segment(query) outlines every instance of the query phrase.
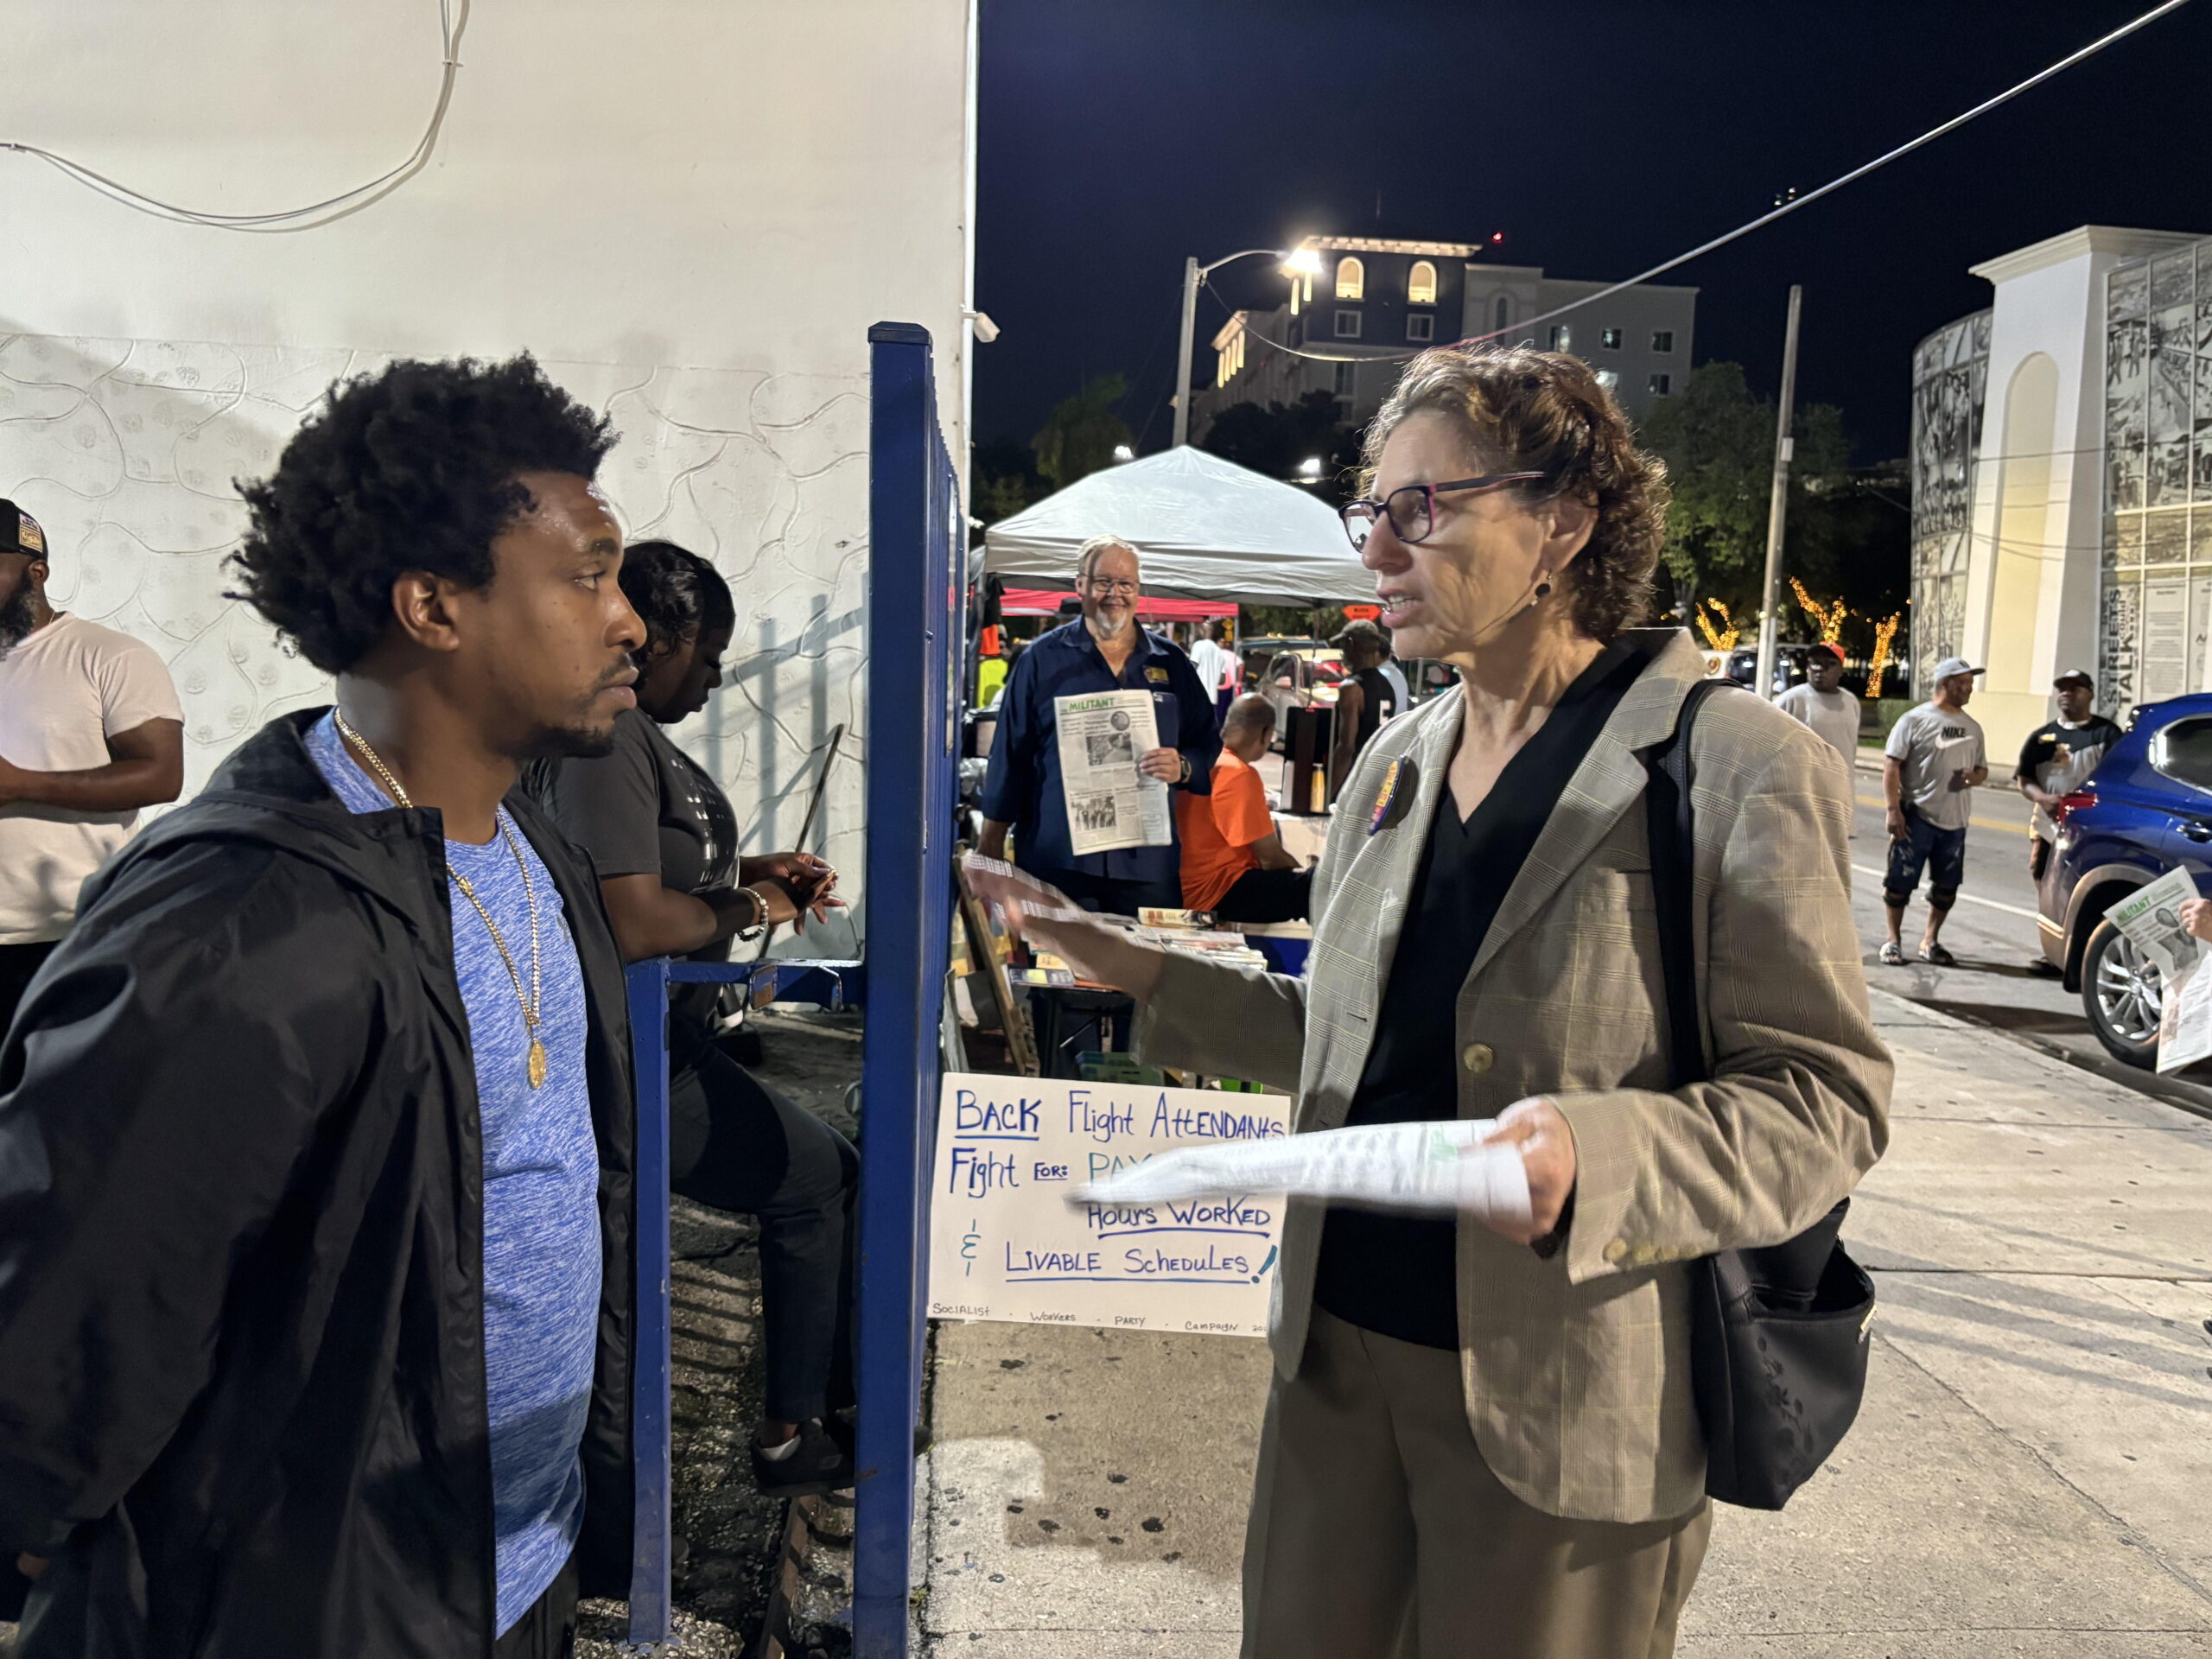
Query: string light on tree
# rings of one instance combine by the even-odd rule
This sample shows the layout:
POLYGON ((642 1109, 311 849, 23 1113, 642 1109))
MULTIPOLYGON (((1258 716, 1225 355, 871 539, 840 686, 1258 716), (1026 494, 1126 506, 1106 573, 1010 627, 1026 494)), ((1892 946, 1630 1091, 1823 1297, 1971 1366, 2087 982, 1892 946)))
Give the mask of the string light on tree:
POLYGON ((1733 650, 1741 629, 1733 623, 1726 604, 1716 599, 1708 598, 1700 601, 1695 618, 1711 648, 1716 651, 1726 652, 1733 650), (1708 607, 1718 617, 1718 626, 1706 610, 1708 607))
POLYGON ((1843 626, 1850 614, 1848 608, 1840 598, 1826 605, 1810 595, 1799 579, 1793 575, 1789 580, 1798 602, 1820 631, 1821 641, 1830 644, 1840 644, 1843 626))
POLYGON ((1869 701, 1878 698, 1894 637, 1901 622, 1903 612, 1894 613, 1877 625, 1875 642, 1865 695, 1869 701))

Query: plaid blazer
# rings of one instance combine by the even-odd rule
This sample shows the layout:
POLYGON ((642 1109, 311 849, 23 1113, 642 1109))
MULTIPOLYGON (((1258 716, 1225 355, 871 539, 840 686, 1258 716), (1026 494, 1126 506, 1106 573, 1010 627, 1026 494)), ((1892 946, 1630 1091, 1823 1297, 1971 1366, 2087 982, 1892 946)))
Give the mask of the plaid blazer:
MULTIPOLYGON (((1527 1096, 1549 1096, 1570 1122, 1579 1160, 1573 1208, 1563 1248, 1545 1256, 1471 1222, 1459 1227, 1458 1278, 1465 1401, 1478 1449, 1506 1486, 1537 1510, 1565 1517, 1630 1522, 1686 1515, 1703 1499, 1704 1447, 1691 1395, 1686 1261, 1719 1249, 1775 1243, 1802 1231, 1851 1190, 1885 1147, 1891 1061, 1872 1027, 1847 887, 1848 779, 1840 755, 1807 728, 1756 696, 1719 696, 1703 705, 1693 735, 1696 943, 1712 1080, 1669 1092, 1658 998, 1661 966, 1638 752, 1666 738, 1703 662, 1686 635, 1670 630, 1579 766, 1492 923, 1458 996, 1459 1116, 1487 1118, 1527 1096)), ((1314 941, 1302 981, 1172 955, 1138 1024, 1139 1046, 1149 1061, 1257 1081, 1296 1094, 1299 1130, 1342 1126, 1362 1075, 1415 877, 1459 731, 1458 687, 1377 732, 1344 786, 1313 888, 1314 941), (1402 755, 1415 761, 1418 787, 1410 810, 1394 825, 1369 832, 1385 768, 1402 755)), ((1281 1376, 1294 1376, 1305 1345, 1325 1206, 1302 1200, 1287 1207, 1270 1337, 1281 1376)))

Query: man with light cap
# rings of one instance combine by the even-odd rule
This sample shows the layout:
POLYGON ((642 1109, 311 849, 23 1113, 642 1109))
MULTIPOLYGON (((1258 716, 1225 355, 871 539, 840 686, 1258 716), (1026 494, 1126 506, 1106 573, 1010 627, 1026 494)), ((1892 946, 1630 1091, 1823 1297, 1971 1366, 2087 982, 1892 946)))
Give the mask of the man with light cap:
POLYGON ((1929 875, 1929 916, 1919 951, 1920 961, 1939 967, 1956 966, 1955 958, 1939 943, 1940 931, 1962 880, 1971 790, 1986 781, 1986 746, 1981 728, 1965 710, 1976 677, 1986 671, 1954 656, 1938 662, 1934 669, 1935 696, 1899 717, 1885 746, 1885 785, 1887 827, 1891 841, 1884 886, 1888 936, 1878 957, 1885 965, 1904 965, 1901 934, 1904 912, 1925 868, 1929 875))

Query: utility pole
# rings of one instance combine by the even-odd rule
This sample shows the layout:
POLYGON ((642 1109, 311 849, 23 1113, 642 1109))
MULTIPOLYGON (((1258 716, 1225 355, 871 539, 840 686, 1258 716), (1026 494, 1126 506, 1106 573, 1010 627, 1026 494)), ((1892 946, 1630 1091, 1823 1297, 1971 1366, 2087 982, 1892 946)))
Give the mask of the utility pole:
POLYGON ((1188 442, 1190 390, 1200 268, 1195 257, 1186 257, 1182 305, 1177 378, 1173 391, 1173 447, 1184 447, 1188 442))
POLYGON ((1789 475, 1794 445, 1792 429, 1802 288, 1794 284, 1789 290, 1773 474, 1755 689, 1761 696, 1771 699, 1777 642, 1777 610, 1789 475))

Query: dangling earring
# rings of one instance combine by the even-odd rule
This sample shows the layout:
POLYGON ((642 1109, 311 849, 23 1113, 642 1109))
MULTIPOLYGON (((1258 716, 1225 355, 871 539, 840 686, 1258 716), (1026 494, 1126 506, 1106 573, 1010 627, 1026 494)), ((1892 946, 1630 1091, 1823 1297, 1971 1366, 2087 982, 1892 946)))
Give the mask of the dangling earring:
POLYGON ((1539 601, 1548 595, 1552 588, 1552 584, 1547 580, 1540 582, 1534 590, 1534 597, 1539 601))

